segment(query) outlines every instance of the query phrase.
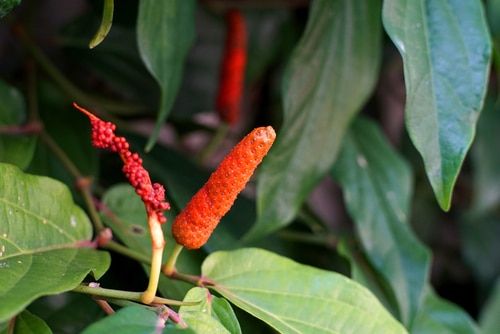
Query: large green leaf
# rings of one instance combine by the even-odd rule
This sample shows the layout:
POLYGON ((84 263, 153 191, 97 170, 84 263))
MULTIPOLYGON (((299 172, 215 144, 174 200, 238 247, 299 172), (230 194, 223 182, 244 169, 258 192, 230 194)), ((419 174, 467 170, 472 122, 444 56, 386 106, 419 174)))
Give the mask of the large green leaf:
POLYGON ((197 3, 193 0, 172 0, 168 1, 142 0, 139 3, 139 9, 137 25, 138 45, 141 56, 147 68, 156 79, 161 87, 161 99, 156 127, 151 136, 147 146, 148 150, 154 145, 160 129, 168 114, 173 103, 181 82, 185 57, 194 40, 194 10, 197 3))
MULTIPOLYGON (((24 135, 4 134, 0 133, 0 162, 5 162, 13 164, 23 169, 30 163, 36 146, 36 136, 32 135, 24 135)), ((17 126, 21 126, 26 120, 26 109, 24 100, 19 91, 0 80, 0 127, 17 126)))
POLYGON ((110 262, 109 253, 83 247, 83 243, 88 242, 92 235, 92 229, 88 218, 82 210, 72 202, 70 193, 66 186, 52 179, 25 174, 12 165, 0 164, 0 236, 0 296, 2 300, 0 304, 0 323, 19 312, 32 301, 42 295, 55 294, 70 290, 79 284, 89 272, 97 279, 108 269, 110 262))
POLYGON ((412 174, 407 164, 392 150, 379 129, 370 120, 358 119, 353 124, 351 130, 344 139, 344 144, 336 165, 332 171, 332 175, 342 187, 347 208, 356 225, 366 255, 377 270, 386 278, 395 294, 399 305, 400 316, 404 324, 410 326, 419 308, 428 273, 429 259, 428 251, 416 238, 408 226, 409 206, 412 189, 412 174))
POLYGON ((215 282, 214 289, 234 304, 267 323, 281 333, 407 333, 402 325, 395 320, 371 293, 363 286, 339 274, 299 264, 287 258, 259 249, 247 248, 234 251, 224 251, 213 253, 205 260, 202 269, 203 275, 215 282))
POLYGON ((385 29, 398 49, 403 59, 407 97, 406 106, 406 125, 412 141, 423 158, 427 174, 439 204, 443 210, 448 210, 451 204, 452 191, 465 156, 474 136, 476 123, 482 104, 488 77, 491 47, 485 20, 480 0, 390 0, 384 1, 383 18, 385 29))
POLYGON ((343 136, 352 118, 360 109, 372 91, 379 67, 381 34, 380 13, 381 1, 347 0, 338 1, 324 0, 315 0, 312 6, 306 30, 290 59, 283 81, 284 123, 278 134, 276 142, 263 163, 258 182, 258 221, 247 237, 255 238, 284 226, 292 220, 304 200, 311 190, 329 169, 335 160, 341 144, 343 136))
POLYGON ((230 304, 223 298, 217 297, 210 294, 208 289, 195 287, 186 294, 184 301, 188 302, 201 302, 193 306, 181 306, 179 310, 179 314, 186 323, 188 327, 198 333, 218 333, 241 334, 241 330, 238 321, 230 304))

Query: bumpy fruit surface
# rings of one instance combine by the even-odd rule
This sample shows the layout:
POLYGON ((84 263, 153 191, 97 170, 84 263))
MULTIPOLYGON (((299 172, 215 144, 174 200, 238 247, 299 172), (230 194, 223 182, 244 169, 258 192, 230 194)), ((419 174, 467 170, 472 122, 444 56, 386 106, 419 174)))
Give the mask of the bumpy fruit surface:
POLYGON ((276 137, 276 133, 272 127, 268 126, 255 129, 238 143, 224 159, 211 175, 206 183, 193 197, 184 209, 176 218, 172 227, 172 233, 177 243, 189 249, 199 248, 205 244, 222 217, 227 213, 232 206, 237 196, 245 187, 255 170, 271 147, 276 137))

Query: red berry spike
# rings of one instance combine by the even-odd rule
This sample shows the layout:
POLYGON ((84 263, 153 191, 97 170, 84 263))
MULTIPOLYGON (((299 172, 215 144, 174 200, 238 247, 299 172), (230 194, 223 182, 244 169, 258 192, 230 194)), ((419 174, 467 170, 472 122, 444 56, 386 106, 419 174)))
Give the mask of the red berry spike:
POLYGON ((216 100, 216 108, 221 119, 228 124, 235 124, 239 118, 244 85, 245 70, 247 54, 247 33, 244 18, 239 10, 233 9, 226 12, 226 28, 227 34, 223 59, 221 69, 219 88, 216 100))
POLYGON ((176 218, 172 226, 172 233, 177 243, 189 249, 197 249, 205 244, 222 217, 230 210, 237 196, 245 187, 256 169, 271 147, 276 137, 276 133, 272 127, 268 126, 255 129, 238 143, 224 159, 211 175, 206 183, 193 197, 184 209, 176 218))
POLYGON ((117 128, 113 123, 104 121, 85 109, 73 103, 76 108, 85 114, 90 118, 92 129, 92 142, 94 146, 101 148, 107 148, 119 154, 124 162, 123 171, 132 186, 136 189, 136 193, 140 196, 145 205, 149 216, 154 211, 158 216, 158 220, 163 224, 166 220, 162 210, 169 210, 170 206, 168 202, 164 202, 165 198, 165 191, 162 185, 158 184, 152 184, 148 172, 142 165, 142 160, 137 153, 132 153, 129 149, 129 144, 124 137, 116 136, 114 132, 117 128))

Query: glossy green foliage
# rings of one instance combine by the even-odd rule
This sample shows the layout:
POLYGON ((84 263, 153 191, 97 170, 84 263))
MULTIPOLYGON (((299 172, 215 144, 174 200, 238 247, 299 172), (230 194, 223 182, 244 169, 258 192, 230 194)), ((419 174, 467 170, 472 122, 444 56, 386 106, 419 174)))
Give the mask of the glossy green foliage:
POLYGON ((335 160, 342 142, 343 136, 350 122, 363 105, 373 89, 379 65, 381 36, 380 9, 380 1, 347 0, 343 1, 318 0, 313 2, 307 27, 301 39, 290 58, 283 80, 282 89, 284 108, 284 122, 278 133, 276 143, 263 163, 258 184, 258 221, 247 237, 255 238, 276 230, 290 222, 311 190, 326 173, 335 160))
POLYGON ((498 277, 500 273, 500 195, 498 149, 499 1, 495 0, 327 0, 270 2, 260 1, 230 2, 241 11, 248 37, 241 119, 233 127, 221 127, 213 109, 225 50, 227 2, 182 0, 164 1, 141 0, 132 4, 115 1, 111 23, 111 0, 82 2, 27 0, 0 24, 0 45, 10 51, 0 55, 0 162, 0 185, 0 333, 138 333, 480 333, 494 333, 498 326, 498 277), (138 152, 152 182, 163 183, 171 209, 166 211, 164 264, 175 247, 170 226, 227 152, 253 127, 271 125, 277 130, 277 142, 202 249, 182 251, 176 261, 174 279, 161 273, 157 296, 198 304, 171 308, 167 321, 167 308, 119 298, 107 299, 115 314, 107 316, 101 300, 71 290, 80 283, 98 280, 101 287, 127 298, 145 290, 150 269, 152 243, 144 204, 123 173, 124 156, 91 146, 89 119, 70 106, 75 101, 116 126, 116 135, 126 137, 132 152, 138 152), (103 29, 112 28, 99 46, 89 51, 88 44, 100 23, 103 3, 108 5, 103 29), (101 222, 112 231, 112 242, 104 240, 101 222), (224 134, 217 151, 212 144, 224 134), (495 47, 491 56, 489 34, 495 47), (486 86, 490 89, 483 109, 486 86))
POLYGON ((91 226, 85 213, 73 203, 68 189, 62 184, 52 179, 25 174, 12 165, 0 164, 0 216, 3 217, 0 223, 0 291, 3 301, 0 305, 0 323, 19 312, 32 301, 42 295, 55 294, 70 290, 77 285, 90 273, 97 279, 107 270, 110 260, 108 253, 90 248, 91 226), (38 279, 44 276, 44 280, 38 279))
POLYGON ((217 252, 210 255, 203 264, 202 274, 214 281, 214 289, 234 304, 264 321, 281 333, 329 333, 333 332, 350 333, 368 332, 373 333, 406 333, 404 327, 393 318, 369 291, 360 285, 339 274, 301 265, 291 260, 261 249, 244 248, 231 252, 217 252))
POLYGON ((161 333, 164 326, 162 321, 159 321, 159 316, 154 311, 148 310, 139 306, 128 306, 118 311, 113 315, 93 324, 83 331, 82 334, 101 334, 110 333, 110 331, 126 334, 147 333, 161 333))
POLYGON ((398 49, 403 59, 407 95, 406 110, 406 126, 415 146, 423 158, 427 174, 437 199, 443 210, 450 210, 452 191, 461 167, 474 136, 476 124, 486 91, 491 53, 491 46, 481 1, 477 0, 432 1, 422 0, 390 0, 384 2, 383 19, 385 29, 398 49))

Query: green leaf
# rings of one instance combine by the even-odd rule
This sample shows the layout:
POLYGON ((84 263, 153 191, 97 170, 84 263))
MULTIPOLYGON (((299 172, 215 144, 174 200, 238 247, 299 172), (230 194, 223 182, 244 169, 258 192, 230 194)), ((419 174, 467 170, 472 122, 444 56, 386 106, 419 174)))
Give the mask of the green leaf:
POLYGON ((407 97, 406 104, 406 126, 413 143, 422 156, 427 174, 438 202, 442 209, 446 211, 450 208, 453 187, 468 149, 474 137, 475 127, 481 108, 488 78, 491 46, 480 0, 463 1, 389 0, 384 2, 383 13, 384 27, 403 57, 407 97))
POLYGON ((225 299, 211 295, 208 289, 195 287, 186 294, 184 301, 196 302, 201 301, 200 304, 193 306, 181 306, 179 310, 179 314, 186 323, 188 327, 198 333, 220 333, 241 334, 241 330, 236 316, 229 303, 225 299))
POLYGON ((254 227, 246 237, 256 238, 284 226, 290 222, 311 190, 329 169, 335 160, 341 144, 343 136, 352 118, 360 109, 371 93, 374 86, 379 66, 381 33, 380 15, 381 1, 347 0, 340 1, 318 0, 313 2, 306 30, 292 56, 285 73, 283 82, 284 116, 284 123, 269 154, 263 162, 258 181, 258 219, 254 227))
POLYGON ((389 314, 369 290, 355 282, 339 274, 299 264, 291 260, 261 249, 249 248, 232 251, 223 251, 210 254, 201 268, 204 276, 214 281, 215 285, 211 287, 234 304, 267 323, 281 333, 406 333, 405 329, 389 314))
POLYGON ((42 295, 55 294, 70 290, 79 284, 89 272, 97 279, 104 274, 110 263, 109 253, 83 247, 85 243, 90 243, 92 229, 88 218, 82 210, 72 202, 70 193, 66 186, 52 179, 25 174, 12 165, 0 164, 0 216, 4 218, 0 222, 0 296, 2 300, 0 304, 0 322, 4 321, 19 312, 32 301, 42 295))
POLYGON ((428 251, 416 238, 408 226, 409 206, 412 189, 412 174, 407 164, 391 148, 374 123, 364 119, 358 119, 353 124, 351 130, 344 139, 344 144, 336 165, 332 171, 332 175, 342 187, 347 208, 356 225, 365 253, 375 268, 386 278, 395 294, 399 305, 400 316, 403 323, 410 326, 419 308, 426 280, 428 275, 429 259, 428 251))
POLYGON ((111 332, 123 334, 151 333, 152 334, 161 333, 161 328, 165 327, 163 322, 156 313, 141 306, 128 306, 118 311, 114 314, 103 319, 93 324, 85 329, 81 334, 107 334, 111 332))
MULTIPOLYGON (((0 162, 12 163, 22 169, 26 168, 30 162, 33 156, 36 144, 36 136, 33 135, 7 134, 0 132, 0 162)), ((20 126, 26 121, 26 109, 23 97, 17 89, 6 84, 4 81, 0 80, 0 127, 16 126, 20 126)))
POLYGON ((449 334, 456 334, 458 333, 465 334, 469 333, 474 334, 479 334, 480 330, 468 314, 455 305, 444 300, 437 296, 431 288, 427 286, 425 295, 419 312, 411 329, 411 334, 432 334, 436 333, 449 334))
POLYGON ((21 0, 0 0, 0 18, 1 18, 8 14, 13 8, 14 7, 20 4, 21 0))
MULTIPOLYGON (((149 257, 151 256, 151 238, 147 220, 147 216, 144 205, 132 186, 125 184, 118 184, 108 189, 102 199, 103 203, 107 209, 102 212, 102 217, 107 226, 111 228, 116 236, 127 246, 136 251, 149 257), (108 214, 112 211, 112 215, 108 214)), ((160 277, 159 290, 166 297, 182 300, 186 293, 191 287, 186 283, 169 279, 162 275, 160 277)), ((185 252, 181 256, 177 264, 178 271, 185 273, 197 274, 202 260, 199 252, 185 252)), ((165 211, 168 221, 163 227, 166 244, 163 257, 165 260, 171 253, 176 243, 171 234, 171 222, 173 221, 174 215, 172 211, 165 211)), ((150 265, 143 265, 146 272, 149 273, 150 265)))
POLYGON ((493 290, 488 299, 481 312, 479 319, 480 326, 484 334, 494 334, 498 332, 498 328, 500 328, 500 317, 498 316, 500 313, 500 280, 497 280, 493 290))
POLYGON ((181 83, 184 60, 188 51, 194 42, 194 12, 196 4, 195 0, 173 0, 169 1, 143 0, 139 2, 139 9, 137 25, 138 45, 141 56, 147 68, 156 79, 161 87, 161 98, 157 122, 154 130, 147 145, 147 150, 151 149, 157 138, 160 129, 167 117, 181 83))
POLYGON ((46 323, 41 319, 37 316, 28 311, 24 310, 24 311, 17 315, 15 321, 15 325, 13 334, 52 334, 52 331, 46 323))

